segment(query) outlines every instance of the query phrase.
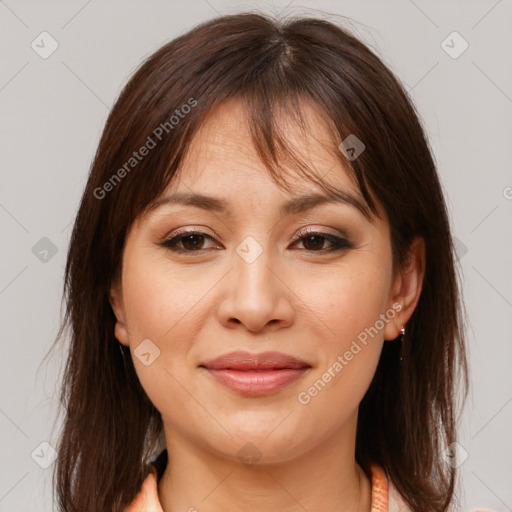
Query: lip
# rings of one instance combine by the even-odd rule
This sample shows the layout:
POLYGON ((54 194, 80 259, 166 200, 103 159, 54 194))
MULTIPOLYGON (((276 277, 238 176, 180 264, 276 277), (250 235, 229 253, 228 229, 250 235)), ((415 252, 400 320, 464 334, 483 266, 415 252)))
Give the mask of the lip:
POLYGON ((199 365, 209 369, 216 370, 236 370, 245 371, 293 369, 299 369, 311 366, 307 363, 300 359, 290 355, 278 352, 269 351, 260 353, 252 353, 244 351, 235 351, 223 355, 214 359, 202 363, 199 365))
POLYGON ((265 352, 257 354, 238 351, 229 353, 212 360, 203 363, 198 366, 205 369, 217 382, 242 395, 252 397, 265 395, 279 391, 302 377, 311 367, 308 363, 293 356, 277 352, 265 352))

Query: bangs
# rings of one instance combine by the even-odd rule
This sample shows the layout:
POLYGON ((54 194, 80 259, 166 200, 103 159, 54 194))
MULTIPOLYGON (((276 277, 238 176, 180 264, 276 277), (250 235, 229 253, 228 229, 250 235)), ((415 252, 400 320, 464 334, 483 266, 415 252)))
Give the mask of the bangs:
POLYGON ((354 167, 341 146, 342 136, 330 117, 326 114, 321 105, 304 95, 287 93, 282 95, 271 89, 266 91, 265 87, 260 84, 224 101, 210 110, 206 109, 203 115, 194 119, 181 139, 178 151, 174 148, 174 155, 162 176, 163 180, 156 196, 143 206, 143 216, 152 211, 167 188, 178 179, 193 142, 200 129, 217 110, 223 108, 232 101, 239 101, 243 107, 245 120, 249 129, 253 147, 269 176, 276 185, 289 193, 293 193, 293 183, 298 177, 317 186, 331 199, 338 199, 353 204, 372 223, 378 214, 376 200, 369 190, 360 169, 354 167), (290 134, 296 130, 300 135, 300 139, 321 146, 324 151, 334 158, 335 164, 328 169, 318 169, 311 160, 304 156, 303 148, 290 140, 290 134), (335 186, 329 176, 339 175, 344 170, 359 193, 357 198, 352 197, 343 189, 335 186), (324 137, 316 137, 312 130, 310 119, 312 115, 320 119, 324 137))
POLYGON ((270 92, 266 95, 264 87, 255 87, 244 99, 253 145, 262 162, 276 183, 284 189, 291 193, 291 187, 285 176, 291 177, 296 174, 321 188, 329 198, 348 199, 345 191, 334 186, 327 176, 340 172, 340 167, 345 171, 362 197, 355 205, 368 220, 372 221, 377 213, 375 201, 369 192, 362 173, 358 177, 358 172, 351 164, 344 151, 340 149, 342 136, 321 105, 307 97, 296 94, 291 94, 272 97, 270 92), (314 140, 314 144, 321 145, 326 152, 333 156, 338 164, 325 171, 319 171, 311 161, 307 161, 296 149, 297 145, 290 142, 288 134, 292 131, 292 127, 298 129, 303 140, 314 140), (326 143, 313 135, 305 109, 306 105, 319 119, 329 138, 326 143))

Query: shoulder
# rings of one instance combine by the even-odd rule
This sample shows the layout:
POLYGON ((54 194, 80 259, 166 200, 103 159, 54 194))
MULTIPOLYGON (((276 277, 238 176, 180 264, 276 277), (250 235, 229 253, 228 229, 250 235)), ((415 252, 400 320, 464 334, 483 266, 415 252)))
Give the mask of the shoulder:
POLYGON ((371 512, 412 512, 410 508, 405 503, 396 489, 388 479, 388 477, 383 468, 376 464, 371 464, 371 473, 372 479, 371 483, 372 493, 372 505, 371 512))
MULTIPOLYGON (((383 469, 377 465, 372 465, 372 501, 375 492, 376 495, 383 494, 387 500, 388 508, 376 508, 375 511, 398 512, 414 512, 406 503, 394 485, 388 478, 383 469)), ((473 512, 492 512, 490 509, 477 509, 473 512)), ((455 512, 455 508, 450 507, 448 512, 455 512)), ((375 510, 372 507, 372 512, 375 510)))
POLYGON ((389 486, 389 512, 412 512, 412 509, 407 505, 398 491, 390 481, 389 486))
POLYGON ((122 512, 163 512, 163 510, 158 497, 157 482, 157 472, 156 467, 152 466, 149 473, 146 477, 138 493, 134 499, 122 512))

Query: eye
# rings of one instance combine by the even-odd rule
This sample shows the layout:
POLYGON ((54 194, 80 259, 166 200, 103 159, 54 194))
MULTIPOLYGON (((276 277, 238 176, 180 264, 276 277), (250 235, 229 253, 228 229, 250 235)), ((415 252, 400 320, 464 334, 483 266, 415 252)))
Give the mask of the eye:
POLYGON ((353 244, 346 238, 336 236, 331 234, 308 230, 299 234, 296 240, 298 242, 302 242, 304 249, 300 249, 312 252, 334 252, 346 249, 353 248, 353 244), (328 247, 324 246, 325 242, 332 244, 328 247))
POLYGON ((158 244, 174 252, 182 253, 199 252, 205 249, 204 245, 207 240, 213 241, 213 238, 205 233, 197 231, 190 231, 178 234, 171 238, 163 241, 158 244))
MULTIPOLYGON (((353 244, 347 238, 311 230, 307 230, 300 233, 293 243, 302 243, 303 247, 298 249, 310 252, 334 252, 343 250, 353 248, 353 244), (326 242, 331 245, 325 247, 326 242)), ((169 239, 159 242, 159 245, 177 253, 199 253, 208 249, 207 242, 215 240, 211 236, 199 231, 185 231, 177 234, 169 239)))

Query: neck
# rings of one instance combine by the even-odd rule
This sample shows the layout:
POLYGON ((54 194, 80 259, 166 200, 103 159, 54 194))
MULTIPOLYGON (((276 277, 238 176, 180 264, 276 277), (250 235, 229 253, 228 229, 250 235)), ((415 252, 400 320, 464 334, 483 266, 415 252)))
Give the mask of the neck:
POLYGON ((354 457, 355 437, 355 425, 347 425, 327 439, 321 441, 299 455, 272 463, 265 461, 265 457, 255 464, 247 465, 236 458, 230 458, 205 448, 182 436, 175 430, 166 426, 164 421, 164 427, 169 459, 166 469, 158 484, 158 493, 164 512, 188 511, 215 512, 260 512, 274 510, 285 512, 299 511, 318 512, 327 510, 349 512, 371 512, 371 484, 365 473, 356 462, 354 457))

